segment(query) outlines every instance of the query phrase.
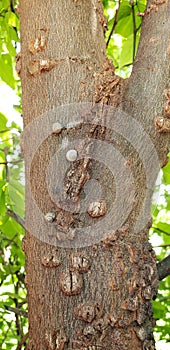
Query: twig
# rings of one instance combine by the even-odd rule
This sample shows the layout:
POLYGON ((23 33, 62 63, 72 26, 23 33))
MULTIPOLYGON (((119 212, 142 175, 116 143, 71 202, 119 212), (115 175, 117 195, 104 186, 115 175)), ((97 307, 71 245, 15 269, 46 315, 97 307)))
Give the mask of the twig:
MULTIPOLYGON (((4 130, 6 129, 2 130, 1 129, 0 133, 5 133, 6 132, 10 130, 8 129, 4 130)), ((1 18, 1 14, 0 16, 1 18)), ((3 15, 3 17, 4 17, 4 16, 3 15)))
POLYGON ((168 256, 157 264, 158 276, 160 281, 162 280, 169 275, 170 275, 170 255, 168 255, 168 256))
POLYGON ((6 339, 7 339, 8 333, 11 327, 9 326, 3 338, 3 340, 1 344, 2 346, 4 344, 6 339))
POLYGON ((157 298, 160 302, 168 300, 170 300, 170 296, 163 297, 159 298, 157 295, 157 298))
POLYGON ((16 308, 6 305, 4 305, 6 309, 7 310, 12 312, 16 314, 14 315, 24 316, 22 317, 28 318, 28 313, 26 311, 16 308))
POLYGON ((10 179, 9 176, 9 172, 8 165, 7 156, 5 153, 5 163, 4 161, 5 165, 6 176, 6 180, 8 183, 10 179))
POLYGON ((6 213, 6 214, 12 218, 21 226, 25 229, 26 229, 25 224, 25 220, 23 219, 18 215, 14 212, 12 210, 8 209, 6 213))
MULTIPOLYGON (((126 64, 120 67, 122 68, 132 66, 133 64, 133 62, 126 64)), ((119 66, 115 66, 115 70, 116 69, 120 68, 119 66)))
POLYGON ((133 58, 132 56, 133 62, 134 62, 136 50, 136 36, 137 30, 136 25, 135 14, 134 1, 132 0, 131 1, 130 3, 132 8, 132 12, 133 28, 133 35, 134 33, 133 38, 133 58))
POLYGON ((29 334, 30 333, 26 333, 19 342, 17 346, 16 350, 21 350, 22 346, 22 344, 23 346, 28 338, 29 334))
MULTIPOLYGON (((18 307, 18 300, 19 299, 15 298, 13 300, 15 304, 15 308, 12 310, 17 310, 18 312, 15 312, 15 321, 17 336, 21 337, 22 335, 22 330, 20 318, 18 313, 21 310, 18 307)), ((18 295, 19 289, 19 279, 16 283, 15 285, 14 281, 14 277, 12 277, 14 286, 14 291, 16 295, 18 295)), ((16 272, 17 278, 18 276, 18 272, 16 272)))
POLYGON ((20 139, 20 136, 15 135, 13 136, 8 138, 3 140, 4 141, 0 141, 0 144, 3 144, 5 142, 13 140, 12 141, 19 139, 20 139))
POLYGON ((118 20, 118 16, 120 5, 120 0, 118 2, 118 8, 116 9, 115 16, 112 28, 107 41, 106 46, 107 48, 110 41, 112 35, 117 24, 118 20))
POLYGON ((154 248, 159 248, 160 247, 165 248, 170 247, 170 244, 160 244, 162 245, 154 246, 154 248))
POLYGON ((23 300, 22 302, 18 303, 19 308, 20 307, 27 303, 27 300, 23 300))
POLYGON ((6 248, 11 245, 14 244, 19 248, 19 245, 15 242, 15 238, 19 235, 18 234, 17 232, 13 237, 14 238, 10 239, 5 236, 5 240, 9 243, 6 245, 6 248))
POLYGON ((163 233, 169 236, 170 236, 170 233, 169 233, 154 226, 152 226, 152 230, 153 229, 160 232, 161 233, 163 233))
POLYGON ((15 13, 14 4, 13 5, 13 0, 10 0, 10 8, 13 13, 15 13))
POLYGON ((0 162, 0 165, 4 165, 13 164, 17 164, 23 162, 23 161, 21 158, 20 160, 12 161, 10 161, 0 162))

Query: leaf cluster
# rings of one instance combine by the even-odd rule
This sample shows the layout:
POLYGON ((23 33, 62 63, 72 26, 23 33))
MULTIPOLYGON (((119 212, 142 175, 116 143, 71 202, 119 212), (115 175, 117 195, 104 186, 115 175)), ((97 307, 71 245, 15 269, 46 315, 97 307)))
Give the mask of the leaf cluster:
POLYGON ((135 56, 136 56, 141 30, 142 18, 143 18, 141 14, 144 13, 146 6, 146 0, 137 0, 133 1, 123 0, 118 1, 118 0, 113 1, 109 0, 103 0, 104 10, 105 15, 108 20, 108 30, 106 34, 107 50, 108 57, 112 60, 115 67, 115 72, 124 78, 126 78, 130 75, 135 56), (108 39, 113 28, 114 29, 108 44, 108 39))
MULTIPOLYGON (((153 212, 152 210, 153 223, 152 227, 150 231, 150 238, 152 243, 155 250, 158 261, 163 260, 170 252, 170 153, 168 158, 169 158, 167 165, 162 169, 161 174, 161 179, 160 184, 156 186, 155 190, 156 194, 156 198, 159 198, 159 204, 155 207, 155 203, 153 203, 153 212)), ((154 317, 157 319, 155 330, 155 335, 156 339, 166 340, 166 341, 170 342, 170 276, 160 282, 157 297, 153 302, 154 317)))
POLYGON ((23 161, 19 146, 21 130, 19 126, 13 121, 9 127, 8 125, 6 116, 0 113, 0 282, 1 280, 0 288, 1 292, 0 307, 0 349, 15 349, 26 332, 27 326, 27 319, 21 315, 14 312, 9 311, 8 307, 12 307, 15 310, 26 310, 27 306, 25 283, 24 254, 21 245, 23 234, 23 228, 7 214, 7 210, 11 210, 21 217, 24 218, 24 197, 23 168, 23 161))

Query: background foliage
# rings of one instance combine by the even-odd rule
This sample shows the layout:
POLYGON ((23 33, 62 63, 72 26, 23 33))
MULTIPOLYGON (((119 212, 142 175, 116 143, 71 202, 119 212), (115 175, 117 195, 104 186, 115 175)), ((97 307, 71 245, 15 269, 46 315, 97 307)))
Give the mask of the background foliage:
POLYGON ((125 0, 122 1, 118 0, 114 1, 110 0, 103 0, 105 15, 108 20, 108 30, 106 34, 107 50, 108 57, 112 60, 115 67, 115 72, 124 78, 127 78, 131 72, 134 59, 137 51, 140 35, 142 20, 143 16, 141 15, 144 11, 146 7, 146 0, 131 1, 125 0), (112 35, 110 39, 110 32, 112 35))
MULTIPOLYGON (((5 115, 0 112, 0 235, 0 277, 1 281, 0 288, 1 293, 0 308, 0 346, 2 350, 7 349, 18 350, 24 348, 27 340, 27 306, 25 284, 24 255, 21 246, 21 244, 24 233, 22 226, 13 219, 13 213, 17 214, 17 222, 20 218, 24 218, 24 186, 23 175, 24 173, 22 157, 19 145, 20 141, 21 128, 14 121, 10 123, 5 115)), ((139 14, 144 12, 146 4, 146 0, 130 1, 115 1, 103 0, 105 15, 108 19, 108 31, 106 32, 107 54, 113 61, 116 73, 125 78, 130 75, 139 40, 142 18, 139 14)), ((19 97, 21 94, 20 81, 15 72, 14 67, 15 57, 19 48, 19 20, 16 8, 18 1, 0 0, 0 48, 1 52, 0 61, 0 80, 10 86, 19 97)), ((161 182, 157 185, 155 190, 160 196, 159 204, 157 206, 153 205, 153 226, 151 229, 150 238, 156 252, 158 260, 162 260, 168 253, 168 249, 170 245, 170 156, 169 161, 166 166, 162 169, 161 176, 161 182)), ((157 320, 155 331, 155 335, 156 339, 164 339, 170 342, 170 321, 167 319, 170 314, 170 298, 169 294, 170 284, 170 276, 160 283, 157 298, 153 302, 154 316, 157 320)), ((21 104, 14 106, 21 114, 21 104)))

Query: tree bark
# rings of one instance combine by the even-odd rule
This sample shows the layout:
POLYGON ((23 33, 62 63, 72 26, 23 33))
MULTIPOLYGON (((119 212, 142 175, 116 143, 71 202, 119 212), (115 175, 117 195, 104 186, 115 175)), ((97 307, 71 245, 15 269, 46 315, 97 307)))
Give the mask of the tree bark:
MULTIPOLYGON (((155 131, 154 118, 161 112, 163 100, 163 90, 168 85, 169 67, 167 49, 170 35, 168 25, 162 42, 162 21, 168 22, 169 2, 160 8, 157 14, 149 14, 143 25, 143 34, 133 75, 129 81, 122 99, 124 83, 114 73, 112 64, 106 57, 104 36, 105 24, 101 3, 96 0, 79 1, 48 0, 48 7, 46 0, 29 2, 22 0, 20 7, 21 20, 22 67, 23 113, 25 130, 24 139, 24 148, 26 168, 26 226, 28 230, 23 241, 23 247, 26 257, 26 282, 28 293, 29 317, 29 350, 99 349, 128 350, 154 349, 152 330, 152 311, 150 301, 157 291, 158 279, 155 256, 148 241, 148 210, 156 174, 145 191, 146 165, 153 166, 153 157, 149 158, 147 146, 139 152, 139 146, 144 147, 144 142, 139 143, 131 129, 139 127, 146 140, 152 141, 162 162, 167 151, 167 134, 161 135, 155 131), (48 192, 47 180, 50 161, 61 146, 78 138, 82 139, 87 151, 91 139, 100 140, 100 149, 110 150, 109 145, 114 146, 125 161, 120 167, 116 165, 116 177, 124 178, 124 173, 133 174, 135 185, 127 189, 127 202, 120 202, 123 194, 123 180, 120 184, 120 200, 115 217, 123 217, 122 224, 115 228, 114 224, 114 214, 109 216, 110 225, 95 214, 93 208, 87 213, 72 212, 69 206, 79 202, 84 186, 90 178, 99 182, 102 189, 102 203, 100 209, 105 216, 105 202, 109 213, 116 197, 117 201, 115 181, 113 174, 100 159, 89 162, 86 152, 84 160, 80 159, 70 165, 71 175, 66 174, 66 182, 64 189, 65 199, 68 205, 65 210, 63 202, 56 205, 48 192), (80 110, 85 116, 85 122, 80 125, 67 128, 60 125, 54 127, 54 113, 72 122, 72 114, 80 110), (105 231, 96 239, 86 228, 79 241, 74 235, 75 229, 94 225, 99 222, 102 227, 106 224, 105 231), (56 237, 50 236, 52 224, 60 225, 61 232, 56 231, 56 237), (155 58, 155 64, 152 68, 153 58, 149 53, 148 36, 152 38, 151 51, 155 58), (124 212, 128 205, 133 207, 127 216, 124 212), (142 164, 142 156, 147 153, 146 163, 142 164), (134 124, 131 115, 141 124, 134 124), (165 58, 160 61, 161 54, 165 58), (159 87, 155 89, 155 81, 159 87), (119 105, 124 111, 117 109, 119 105), (35 201, 38 207, 35 211, 35 201), (42 136, 42 143, 38 143, 42 136)), ((94 144, 93 155, 98 149, 98 143, 94 144)), ((64 160, 60 159, 61 174, 64 160)), ((74 157, 74 153, 67 154, 67 158, 74 157)), ((159 160, 155 168, 157 173, 159 160)), ((127 181, 127 187, 132 184, 127 181)), ((117 152, 114 158, 116 163, 117 152)), ((154 148, 148 149, 154 152, 154 148)))

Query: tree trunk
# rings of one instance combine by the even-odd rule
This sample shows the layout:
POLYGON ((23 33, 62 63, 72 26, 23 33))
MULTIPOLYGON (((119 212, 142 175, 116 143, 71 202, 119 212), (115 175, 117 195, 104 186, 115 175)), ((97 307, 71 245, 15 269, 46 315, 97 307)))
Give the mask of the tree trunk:
POLYGON ((24 151, 26 167, 26 218, 27 232, 23 242, 23 247, 26 257, 26 282, 28 293, 29 315, 29 343, 26 349, 55 350, 74 349, 91 350, 108 349, 135 350, 154 350, 154 343, 152 333, 152 311, 150 301, 157 291, 158 280, 155 256, 148 241, 149 216, 152 192, 159 168, 159 161, 163 162, 167 152, 168 138, 167 133, 161 134, 155 131, 154 120, 162 111, 162 106, 164 101, 163 90, 168 87, 169 70, 168 53, 170 30, 168 23, 170 10, 170 3, 160 6, 157 14, 152 11, 144 19, 142 36, 134 71, 126 86, 119 77, 115 76, 112 64, 106 57, 104 36, 105 24, 101 3, 97 0, 77 1, 50 0, 34 1, 22 0, 20 5, 21 21, 23 110, 24 124, 24 151), (162 35, 163 25, 166 29, 162 35))

